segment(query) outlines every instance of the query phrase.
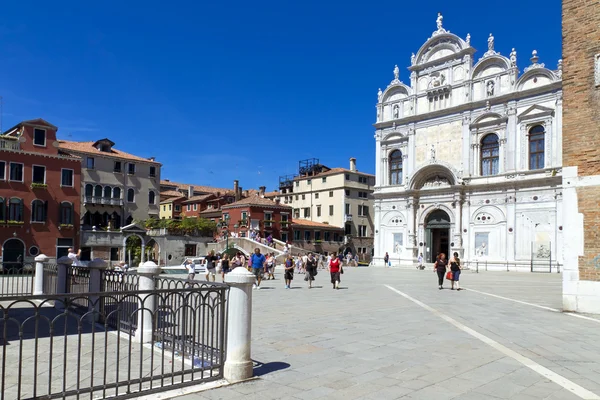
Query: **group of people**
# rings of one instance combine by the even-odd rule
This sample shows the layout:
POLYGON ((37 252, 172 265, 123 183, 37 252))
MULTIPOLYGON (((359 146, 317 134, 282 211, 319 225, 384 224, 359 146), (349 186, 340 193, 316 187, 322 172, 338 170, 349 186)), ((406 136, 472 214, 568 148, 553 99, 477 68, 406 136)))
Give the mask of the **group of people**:
POLYGON ((461 290, 459 282, 460 275, 462 268, 460 259, 457 252, 454 252, 453 256, 447 261, 445 253, 440 253, 436 258, 434 265, 434 272, 437 272, 438 280, 439 290, 443 290, 443 283, 445 278, 451 281, 451 290, 461 290))

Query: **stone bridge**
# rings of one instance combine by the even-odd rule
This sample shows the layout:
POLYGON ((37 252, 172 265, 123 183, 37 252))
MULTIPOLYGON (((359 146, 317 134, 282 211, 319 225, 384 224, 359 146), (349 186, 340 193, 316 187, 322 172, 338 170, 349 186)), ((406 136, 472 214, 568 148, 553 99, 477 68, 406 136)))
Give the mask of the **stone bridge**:
MULTIPOLYGON (((245 238, 229 238, 228 241, 229 248, 235 248, 241 251, 246 255, 253 253, 255 248, 259 248, 262 254, 274 252, 278 263, 283 263, 285 257, 283 251, 283 247, 285 243, 274 239, 274 247, 271 247, 266 244, 244 237, 245 238)), ((222 240, 216 243, 207 243, 207 252, 213 250, 217 253, 225 251, 227 244, 227 240, 222 240)))

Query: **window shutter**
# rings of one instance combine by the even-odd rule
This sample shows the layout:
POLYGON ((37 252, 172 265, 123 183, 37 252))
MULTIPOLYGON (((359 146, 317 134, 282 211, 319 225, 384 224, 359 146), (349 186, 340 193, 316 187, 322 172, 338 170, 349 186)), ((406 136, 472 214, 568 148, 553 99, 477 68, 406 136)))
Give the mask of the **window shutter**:
POLYGON ((24 221, 24 202, 21 198, 20 201, 20 221, 24 221))
POLYGON ((74 208, 72 204, 70 207, 70 219, 69 223, 74 225, 74 208))
POLYGON ((45 223, 47 219, 48 205, 48 201, 44 201, 43 214, 43 218, 42 218, 45 223))

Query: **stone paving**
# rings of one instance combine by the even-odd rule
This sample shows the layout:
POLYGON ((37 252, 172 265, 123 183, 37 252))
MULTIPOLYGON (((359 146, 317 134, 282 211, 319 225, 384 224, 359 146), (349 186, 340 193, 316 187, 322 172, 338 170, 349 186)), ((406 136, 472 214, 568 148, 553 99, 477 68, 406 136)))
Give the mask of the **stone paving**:
POLYGON ((233 399, 424 399, 428 400, 457 399, 473 400, 490 399, 532 400, 537 399, 600 399, 600 319, 583 319, 551 310, 561 308, 561 275, 506 272, 462 273, 462 283, 467 291, 438 290, 435 274, 431 271, 361 268, 346 268, 340 291, 332 290, 326 271, 319 272, 315 288, 309 290, 298 274, 291 290, 284 289, 281 272, 277 274, 277 280, 263 282, 264 289, 253 292, 253 354, 256 380, 178 397, 178 400, 233 399), (553 381, 523 364, 521 357, 525 357, 541 368, 545 368, 561 376, 553 381), (487 295, 483 292, 551 308, 546 309, 487 295), (385 286, 387 285, 424 304, 420 305, 385 286), (482 340, 469 333, 470 329, 488 339, 482 340), (503 352, 489 343, 496 343, 507 350, 503 352), (566 390, 577 384, 581 390, 566 390))

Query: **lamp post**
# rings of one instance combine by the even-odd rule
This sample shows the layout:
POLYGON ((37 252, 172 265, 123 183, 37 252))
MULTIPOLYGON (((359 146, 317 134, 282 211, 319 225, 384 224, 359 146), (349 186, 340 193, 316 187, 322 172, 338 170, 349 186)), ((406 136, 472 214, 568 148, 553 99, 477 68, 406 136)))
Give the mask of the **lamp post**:
POLYGON ((226 237, 226 247, 225 251, 229 250, 228 249, 228 245, 229 231, 228 229, 229 225, 229 216, 227 213, 224 217, 224 220, 218 224, 219 227, 224 230, 226 237))

